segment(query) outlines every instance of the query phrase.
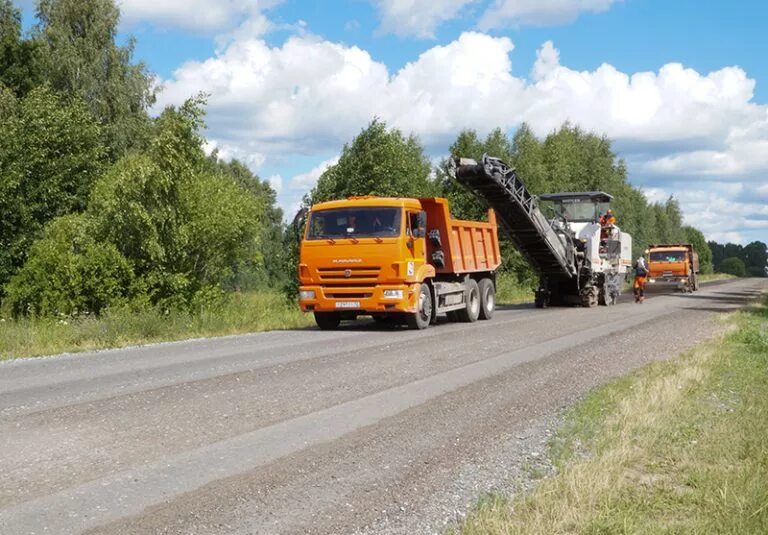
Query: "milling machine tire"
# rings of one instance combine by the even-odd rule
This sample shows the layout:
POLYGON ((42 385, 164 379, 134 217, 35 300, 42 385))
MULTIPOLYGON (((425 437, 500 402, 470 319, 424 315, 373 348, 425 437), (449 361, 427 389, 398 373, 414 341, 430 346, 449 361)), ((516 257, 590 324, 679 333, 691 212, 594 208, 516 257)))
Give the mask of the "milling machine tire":
POLYGON ((544 309, 549 307, 550 303, 549 297, 545 291, 535 291, 535 299, 534 303, 536 308, 540 309, 544 309))
POLYGON ((598 291, 596 287, 591 287, 583 290, 581 294, 581 302, 582 306, 589 308, 594 307, 598 305, 598 291))
POLYGON ((464 322, 475 322, 479 318, 481 306, 480 300, 481 302, 479 287, 477 283, 474 279, 469 279, 465 293, 465 299, 466 307, 456 311, 459 321, 464 322))
POLYGON ((419 293, 417 309, 416 313, 407 314, 406 319, 408 327, 414 330, 422 330, 427 328, 432 321, 434 313, 434 306, 432 298, 432 293, 428 284, 421 282, 419 293))
POLYGON ((617 300, 617 296, 609 291, 607 285, 605 285, 599 290, 598 301, 599 305, 604 306, 611 306, 615 304, 617 300))
POLYGON ((495 288, 494 281, 490 278, 482 278, 478 284, 480 299, 480 305, 479 320, 490 320, 493 316, 496 307, 495 288))
POLYGON ((314 312, 314 316, 317 326, 322 330, 333 330, 337 328, 340 324, 341 318, 339 313, 333 312, 314 312))

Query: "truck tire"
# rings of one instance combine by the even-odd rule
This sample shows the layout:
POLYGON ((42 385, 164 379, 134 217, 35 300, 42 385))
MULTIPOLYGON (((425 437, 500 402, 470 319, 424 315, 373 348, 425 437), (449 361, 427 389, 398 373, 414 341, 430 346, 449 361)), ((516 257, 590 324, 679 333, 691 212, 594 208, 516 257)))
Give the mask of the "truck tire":
POLYGON ((479 320, 490 320, 493 316, 496 304, 495 291, 495 286, 493 280, 490 278, 482 278, 478 284, 480 299, 480 305, 479 320))
POLYGON ((700 284, 698 276, 698 274, 694 273, 693 276, 693 289, 694 291, 698 291, 700 288, 700 284))
POLYGON ((537 290, 535 293, 535 299, 534 303, 536 308, 543 309, 548 308, 550 304, 549 296, 547 292, 543 290, 537 290))
POLYGON ((409 329, 419 330, 426 329, 432 321, 434 313, 434 308, 431 291, 428 284, 422 283, 420 286, 417 309, 417 313, 408 314, 406 318, 409 329))
POLYGON ((341 320, 340 314, 333 312, 314 312, 314 316, 317 326, 322 330, 332 330, 338 328, 341 320))
POLYGON ((467 288, 465 291, 465 308, 456 311, 458 319, 462 322, 475 322, 479 318, 481 306, 480 300, 481 302, 479 287, 477 283, 474 279, 468 279, 467 288))

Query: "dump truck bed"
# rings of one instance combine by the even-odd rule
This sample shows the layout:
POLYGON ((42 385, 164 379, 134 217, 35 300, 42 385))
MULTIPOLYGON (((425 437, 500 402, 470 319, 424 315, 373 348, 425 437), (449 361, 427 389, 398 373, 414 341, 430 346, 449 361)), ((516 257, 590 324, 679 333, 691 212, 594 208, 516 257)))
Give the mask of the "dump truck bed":
POLYGON ((494 271, 500 266, 501 262, 496 216, 493 210, 488 211, 488 222, 467 221, 455 219, 451 216, 447 200, 442 198, 424 198, 419 200, 427 214, 427 225, 430 235, 427 241, 427 259, 433 263, 437 274, 461 274, 494 271), (440 261, 435 262, 435 258, 443 258, 442 266, 440 261))

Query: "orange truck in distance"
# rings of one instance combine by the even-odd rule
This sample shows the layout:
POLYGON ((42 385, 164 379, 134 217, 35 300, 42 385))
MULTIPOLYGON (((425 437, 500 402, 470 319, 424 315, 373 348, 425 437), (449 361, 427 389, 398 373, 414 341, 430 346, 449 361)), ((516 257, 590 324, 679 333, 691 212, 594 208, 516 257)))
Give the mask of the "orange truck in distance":
POLYGON ((653 286, 673 286, 687 292, 692 292, 699 289, 699 258, 691 244, 656 244, 650 245, 647 251, 649 272, 648 277, 648 285, 653 286))
POLYGON ((316 204, 308 213, 300 249, 299 273, 301 310, 313 313, 317 324, 322 329, 336 329, 342 320, 355 320, 359 316, 371 316, 378 322, 405 322, 411 329, 424 329, 434 322, 438 314, 446 314, 451 321, 473 322, 479 319, 490 319, 495 309, 495 273, 501 262, 495 212, 489 210, 487 223, 452 219, 446 198, 390 198, 367 196, 316 204))

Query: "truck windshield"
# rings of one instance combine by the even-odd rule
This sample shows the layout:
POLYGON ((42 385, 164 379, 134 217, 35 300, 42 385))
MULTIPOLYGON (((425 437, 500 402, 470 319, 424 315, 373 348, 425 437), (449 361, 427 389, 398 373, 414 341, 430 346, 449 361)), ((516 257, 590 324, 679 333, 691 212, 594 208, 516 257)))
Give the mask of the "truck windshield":
POLYGON ((652 252, 650 255, 650 262, 683 262, 685 259, 685 251, 664 251, 662 252, 652 252))
POLYGON ((308 225, 307 240, 330 239, 378 237, 395 237, 400 235, 401 227, 401 209, 389 207, 367 207, 363 208, 351 208, 324 210, 311 213, 308 225))

